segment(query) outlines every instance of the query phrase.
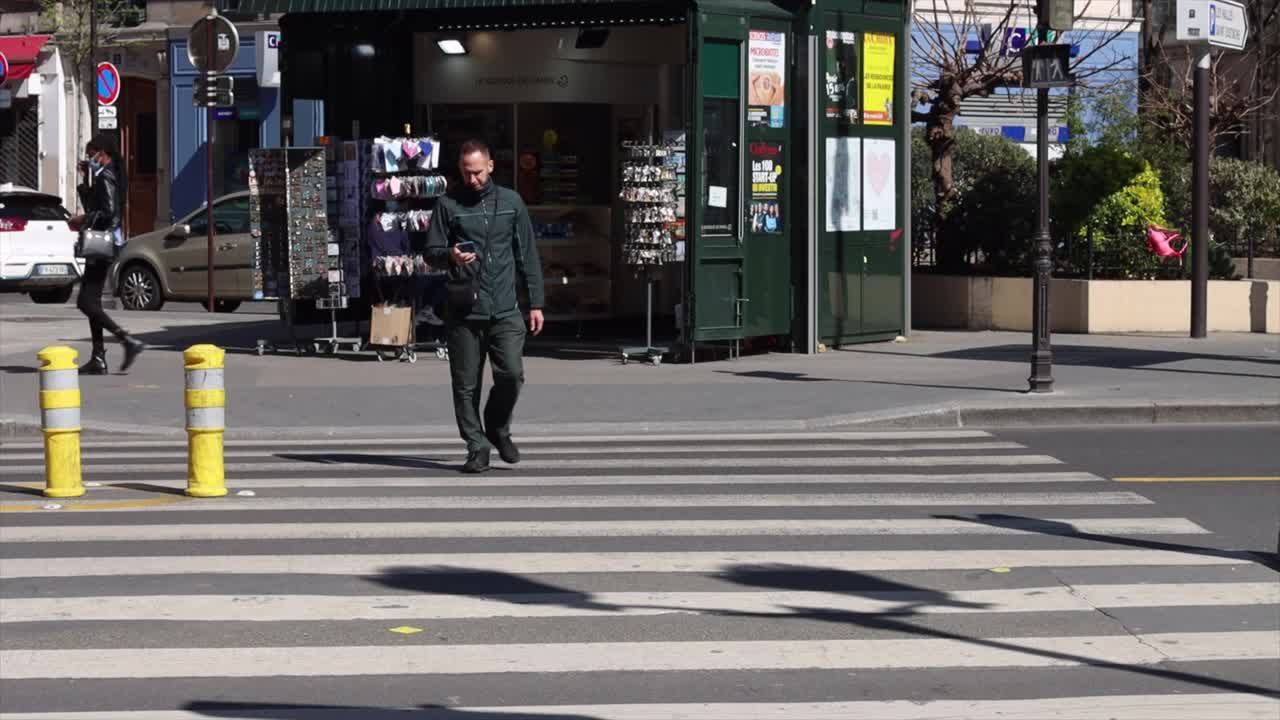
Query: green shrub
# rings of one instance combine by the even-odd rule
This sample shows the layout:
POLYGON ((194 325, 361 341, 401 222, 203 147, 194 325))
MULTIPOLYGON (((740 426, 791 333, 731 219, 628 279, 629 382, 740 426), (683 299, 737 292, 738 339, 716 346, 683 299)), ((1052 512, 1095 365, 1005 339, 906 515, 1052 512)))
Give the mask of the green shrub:
POLYGON ((1092 237, 1094 252, 1104 259, 1105 275, 1125 279, 1148 279, 1168 276, 1168 268, 1178 260, 1163 258, 1150 251, 1146 242, 1146 228, 1148 224, 1166 225, 1164 210, 1164 197, 1159 176, 1143 161, 1143 169, 1121 188, 1100 200, 1084 220, 1084 228, 1092 237))
POLYGON ((917 237, 935 239, 939 264, 952 270, 964 269, 965 259, 976 251, 980 252, 985 272, 1006 272, 1011 268, 1020 273, 1026 269, 1024 261, 1034 227, 1036 188, 1034 159, 1014 142, 1002 136, 983 135, 967 128, 958 128, 952 162, 956 195, 945 212, 946 220, 940 227, 935 227, 936 204, 932 178, 932 157, 921 128, 913 131, 912 166, 912 201, 913 223, 917 237))
POLYGON ((1280 172, 1262 163, 1242 161, 1230 158, 1215 158, 1210 165, 1210 183, 1209 220, 1211 233, 1215 241, 1234 245, 1237 252, 1243 254, 1249 238, 1253 237, 1256 254, 1272 254, 1276 251, 1277 233, 1280 228, 1280 172))

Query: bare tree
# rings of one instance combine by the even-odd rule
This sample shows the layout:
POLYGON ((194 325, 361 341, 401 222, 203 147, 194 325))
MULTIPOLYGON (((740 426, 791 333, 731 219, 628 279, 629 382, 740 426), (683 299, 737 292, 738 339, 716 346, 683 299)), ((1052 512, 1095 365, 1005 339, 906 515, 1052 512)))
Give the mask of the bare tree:
MULTIPOLYGON (((913 56, 912 122, 924 122, 924 137, 931 154, 931 176, 934 192, 934 231, 941 231, 957 194, 953 170, 956 131, 955 121, 965 100, 975 97, 986 97, 1007 88, 1018 88, 1022 81, 1022 61, 1016 52, 1008 52, 1006 31, 1036 26, 1035 0, 995 0, 981 4, 972 0, 934 0, 920 3, 914 11, 913 56)), ((1087 4, 1076 18, 1076 25, 1114 26, 1108 29, 1072 31, 1065 39, 1093 36, 1097 39, 1073 61, 1072 71, 1080 83, 1129 61, 1122 57, 1105 58, 1097 57, 1134 24, 1134 19, 1120 17, 1118 12, 1103 20, 1091 17, 1087 4)), ((954 264, 957 257, 946 249, 946 239, 940 239, 939 248, 943 264, 954 264)))
POLYGON ((77 104, 76 138, 84 137, 85 113, 96 104, 96 80, 93 76, 95 67, 94 49, 119 45, 121 21, 128 13, 136 11, 136 3, 129 0, 40 0, 40 24, 42 29, 53 34, 53 39, 80 84, 82 98, 77 104))
MULTIPOLYGON (((1276 98, 1278 89, 1272 80, 1276 65, 1280 63, 1280 46, 1275 37, 1280 26, 1280 0, 1256 0, 1245 5, 1250 23, 1245 50, 1238 52, 1215 52, 1211 57, 1209 73, 1209 137, 1211 148, 1220 136, 1239 134, 1247 130, 1250 119, 1262 113, 1276 98)), ((1144 94, 1143 103, 1149 120, 1187 146, 1192 142, 1194 126, 1194 78, 1197 53, 1191 46, 1169 44, 1167 40, 1173 18, 1168 15, 1161 19, 1152 18, 1146 33, 1142 73, 1144 94)))

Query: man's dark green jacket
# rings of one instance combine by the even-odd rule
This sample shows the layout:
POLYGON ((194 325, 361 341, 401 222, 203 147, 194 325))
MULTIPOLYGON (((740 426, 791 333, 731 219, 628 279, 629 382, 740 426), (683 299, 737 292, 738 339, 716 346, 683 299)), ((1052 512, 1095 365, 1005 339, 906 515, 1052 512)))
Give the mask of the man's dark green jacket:
POLYGON ((544 285, 541 264, 527 207, 517 193, 490 182, 482 191, 474 192, 466 187, 454 197, 441 197, 432 217, 428 234, 427 261, 437 267, 449 267, 450 278, 480 277, 478 299, 465 320, 478 320, 504 318, 520 312, 518 290, 525 290, 530 308, 541 309, 544 302, 544 285), (449 252, 456 243, 470 241, 476 245, 479 259, 463 268, 452 265, 449 252))

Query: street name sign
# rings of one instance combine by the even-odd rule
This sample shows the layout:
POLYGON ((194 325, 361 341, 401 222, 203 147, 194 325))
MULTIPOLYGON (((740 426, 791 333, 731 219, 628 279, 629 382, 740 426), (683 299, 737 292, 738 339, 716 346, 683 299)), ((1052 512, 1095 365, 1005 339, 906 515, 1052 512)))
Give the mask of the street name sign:
POLYGON ((1069 87, 1074 85, 1074 79, 1069 71, 1071 45, 1067 44, 1045 44, 1031 46, 1024 49, 1022 54, 1023 62, 1023 87, 1036 89, 1060 87, 1069 87))
POLYGON ((1175 40, 1185 42, 1202 43, 1234 50, 1244 50, 1248 36, 1248 20, 1244 5, 1234 0, 1177 0, 1175 22, 1175 40))

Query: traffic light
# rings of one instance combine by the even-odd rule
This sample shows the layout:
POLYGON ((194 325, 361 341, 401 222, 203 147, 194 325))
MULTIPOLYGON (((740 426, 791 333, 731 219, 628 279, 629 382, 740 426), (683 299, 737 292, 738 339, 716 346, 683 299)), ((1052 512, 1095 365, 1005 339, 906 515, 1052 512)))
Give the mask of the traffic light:
POLYGON ((1074 0, 1038 0, 1038 18, 1041 24, 1054 31, 1068 31, 1072 29, 1074 21, 1074 0))
POLYGON ((197 106, 216 107, 228 107, 234 105, 234 77, 226 75, 201 74, 196 76, 194 85, 193 104, 197 106))

